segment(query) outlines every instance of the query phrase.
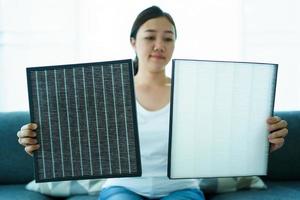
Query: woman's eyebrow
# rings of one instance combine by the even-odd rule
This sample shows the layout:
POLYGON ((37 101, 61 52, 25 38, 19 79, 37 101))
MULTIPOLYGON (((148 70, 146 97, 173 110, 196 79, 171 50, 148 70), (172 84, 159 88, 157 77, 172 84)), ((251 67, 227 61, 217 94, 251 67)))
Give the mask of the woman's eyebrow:
POLYGON ((145 30, 145 32, 158 32, 156 30, 152 29, 149 29, 145 30))
POLYGON ((167 30, 163 32, 167 33, 174 34, 174 32, 170 30, 167 30))
MULTIPOLYGON (((154 32, 157 32, 157 30, 152 29, 148 29, 144 31, 147 32, 152 32, 150 33, 154 32)), ((164 33, 174 34, 174 32, 170 30, 165 30, 164 33)))

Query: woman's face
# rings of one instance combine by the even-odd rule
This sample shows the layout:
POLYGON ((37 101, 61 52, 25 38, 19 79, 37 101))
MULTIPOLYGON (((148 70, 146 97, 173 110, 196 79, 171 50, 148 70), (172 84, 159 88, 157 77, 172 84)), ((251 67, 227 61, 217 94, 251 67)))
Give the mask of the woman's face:
POLYGON ((154 18, 147 21, 141 26, 137 33, 136 38, 131 40, 131 43, 136 53, 139 60, 139 70, 145 70, 153 72, 159 72, 164 71, 165 67, 170 60, 172 56, 174 50, 175 44, 175 30, 173 25, 169 22, 167 18, 163 17, 154 18))

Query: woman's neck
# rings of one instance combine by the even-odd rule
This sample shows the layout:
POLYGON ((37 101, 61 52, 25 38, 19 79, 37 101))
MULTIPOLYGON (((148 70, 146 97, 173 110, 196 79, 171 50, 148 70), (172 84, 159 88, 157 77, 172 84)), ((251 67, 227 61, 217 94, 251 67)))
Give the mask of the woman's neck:
POLYGON ((138 71, 138 72, 135 76, 134 81, 135 79, 135 84, 138 85, 156 86, 165 86, 169 84, 170 84, 170 79, 166 76, 164 71, 160 72, 153 73, 153 72, 138 71))
POLYGON ((165 106, 170 100, 170 78, 167 77, 164 72, 154 73, 147 72, 147 73, 139 71, 135 77, 134 79, 135 83, 135 90, 136 98, 138 101, 140 105, 141 105, 146 109, 152 111, 158 110, 165 106))

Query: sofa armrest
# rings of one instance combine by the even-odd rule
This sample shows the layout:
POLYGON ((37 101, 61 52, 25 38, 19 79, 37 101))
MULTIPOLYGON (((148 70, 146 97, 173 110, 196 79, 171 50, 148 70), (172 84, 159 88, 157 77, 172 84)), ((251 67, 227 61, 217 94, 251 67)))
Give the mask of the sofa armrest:
POLYGON ((22 146, 18 143, 16 134, 22 125, 29 123, 29 112, 0 112, 0 139, 1 143, 0 148, 0 158, 1 162, 0 169, 0 184, 9 184, 24 183, 28 182, 33 179, 33 158, 27 154, 22 146))
POLYGON ((269 157, 268 172, 267 179, 272 180, 300 180, 300 111, 282 111, 280 112, 276 112, 273 114, 280 117, 288 122, 288 127, 289 131, 288 135, 285 140, 285 143, 283 147, 276 151, 271 153, 269 157))

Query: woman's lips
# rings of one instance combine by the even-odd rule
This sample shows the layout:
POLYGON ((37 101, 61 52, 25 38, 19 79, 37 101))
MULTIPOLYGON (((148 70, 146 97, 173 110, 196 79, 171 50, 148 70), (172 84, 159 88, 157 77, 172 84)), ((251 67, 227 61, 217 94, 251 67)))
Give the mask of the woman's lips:
POLYGON ((152 55, 150 55, 151 58, 160 59, 164 59, 166 58, 162 55, 156 54, 152 55))

